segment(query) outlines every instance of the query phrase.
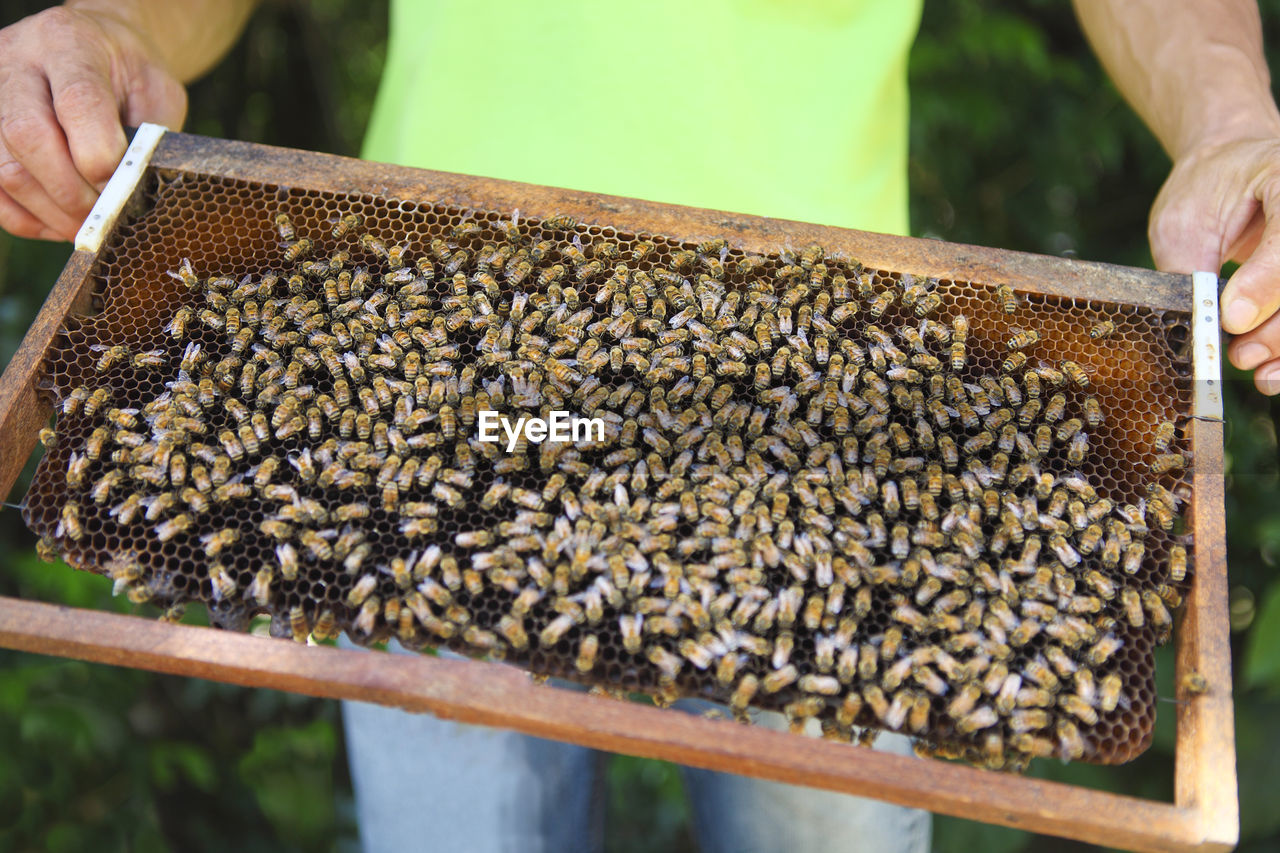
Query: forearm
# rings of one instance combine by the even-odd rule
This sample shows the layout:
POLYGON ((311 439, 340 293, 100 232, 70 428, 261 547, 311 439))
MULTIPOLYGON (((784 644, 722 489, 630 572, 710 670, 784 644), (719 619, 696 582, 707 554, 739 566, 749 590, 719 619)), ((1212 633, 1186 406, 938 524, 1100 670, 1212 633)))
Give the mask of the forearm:
POLYGON ((67 0, 65 5, 70 8, 119 21, 147 40, 175 77, 185 83, 198 77, 214 65, 230 48, 242 31, 258 0, 67 0))
POLYGON ((1075 0, 1076 12, 1097 55, 1121 92, 1159 139, 1175 162, 1193 150, 1222 141, 1280 136, 1280 116, 1271 93, 1269 76, 1262 45, 1261 25, 1256 0, 1075 0))

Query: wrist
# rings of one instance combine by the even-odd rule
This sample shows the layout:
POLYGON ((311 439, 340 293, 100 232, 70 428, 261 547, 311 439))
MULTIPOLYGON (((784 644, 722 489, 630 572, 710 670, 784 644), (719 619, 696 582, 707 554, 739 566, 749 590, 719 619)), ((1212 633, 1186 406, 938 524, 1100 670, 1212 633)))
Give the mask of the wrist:
MULTIPOLYGON (((1270 140, 1280 137, 1280 115, 1271 87, 1271 75, 1263 53, 1259 32, 1256 39, 1250 26, 1247 32, 1219 33, 1216 38, 1201 37, 1192 42, 1187 34, 1159 50, 1159 79, 1150 82, 1152 97, 1147 100, 1152 125, 1176 162, 1192 151, 1248 140, 1270 140)), ((1253 14, 1257 14, 1256 7, 1249 1, 1253 14)))
POLYGON ((126 0, 66 0, 66 7, 73 11, 86 13, 105 26, 112 26, 128 33, 126 38, 149 59, 184 85, 203 74, 224 55, 242 31, 259 0, 126 0))
POLYGON ((111 46, 114 57, 124 66, 136 72, 139 61, 158 66, 168 72, 170 76, 178 78, 176 57, 170 56, 163 50, 161 41, 154 36, 155 27, 141 4, 114 2, 110 0, 66 0, 63 5, 69 11, 82 16, 99 28, 111 46))
POLYGON ((81 16, 108 30, 111 35, 116 35, 121 29, 126 30, 136 37, 141 37, 145 29, 145 23, 141 14, 134 4, 105 2, 101 0, 64 0, 63 8, 81 16))
POLYGON ((1237 143, 1246 142, 1280 141, 1280 114, 1273 107, 1267 115, 1249 117, 1236 121, 1220 123, 1213 127, 1206 127, 1187 135, 1186 139, 1171 152, 1173 161, 1177 163, 1201 156, 1205 153, 1237 143))

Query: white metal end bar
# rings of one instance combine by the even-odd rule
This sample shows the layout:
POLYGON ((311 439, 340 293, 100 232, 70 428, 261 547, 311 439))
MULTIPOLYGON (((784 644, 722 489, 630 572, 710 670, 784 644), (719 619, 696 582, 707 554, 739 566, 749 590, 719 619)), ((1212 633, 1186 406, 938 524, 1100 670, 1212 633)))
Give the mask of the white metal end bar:
POLYGON ((1219 325, 1219 277, 1213 272, 1195 272, 1192 276, 1194 301, 1193 306, 1192 342, 1193 346, 1194 412, 1197 417, 1219 419, 1223 417, 1222 373, 1221 362, 1222 349, 1219 325))
POLYGON ((73 248, 96 253, 100 248, 104 237, 111 229, 124 205, 132 195, 156 147, 167 128, 158 124, 143 123, 138 128, 120 163, 76 235, 73 248))

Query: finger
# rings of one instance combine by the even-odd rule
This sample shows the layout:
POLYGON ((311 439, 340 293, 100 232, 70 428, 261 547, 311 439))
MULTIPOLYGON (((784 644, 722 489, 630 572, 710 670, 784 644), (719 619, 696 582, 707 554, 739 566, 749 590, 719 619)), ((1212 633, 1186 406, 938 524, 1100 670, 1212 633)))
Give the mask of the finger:
POLYGON ((1260 206, 1242 233, 1229 248, 1226 255, 1227 259, 1241 263, 1248 259, 1256 250, 1264 233, 1265 221, 1260 206))
POLYGON ((1275 359, 1264 364, 1255 371, 1254 378, 1254 384, 1261 393, 1269 396, 1273 396, 1280 392, 1280 359, 1275 359))
POLYGON ((65 135, 75 167, 88 184, 100 191, 115 169, 127 146, 127 141, 121 124, 120 113, 109 81, 102 71, 71 59, 52 66, 48 71, 55 115, 65 135))
MULTIPOLYGON (((6 81, 3 104, 0 104, 0 140, 9 153, 43 189, 48 198, 78 225, 96 200, 97 194, 76 169, 64 135, 56 120, 47 79, 34 72, 22 72, 6 81)), ((33 206, 30 199, 5 186, 8 191, 31 212, 40 217, 53 227, 59 227, 33 206)), ((24 187, 20 191, 25 193, 30 191, 24 187)))
POLYGON ((1224 329, 1233 334, 1242 334, 1253 329, 1280 308, 1280 214, 1280 179, 1272 179, 1260 189, 1259 195, 1266 220, 1262 235, 1254 252, 1230 279, 1222 295, 1222 324, 1224 329))
POLYGON ((1266 362, 1280 357, 1280 313, 1271 316, 1249 333, 1235 337, 1228 346, 1227 353, 1232 364, 1243 370, 1254 370, 1266 362))
POLYGON ((62 240, 67 238, 49 228, 15 201, 4 190, 0 189, 0 229, 16 237, 29 239, 62 240))
POLYGON ((125 101, 124 112, 126 122, 135 127, 144 122, 156 123, 173 130, 179 130, 183 125, 187 108, 187 96, 185 88, 175 79, 154 66, 146 66, 130 90, 125 101))
POLYGON ((19 206, 54 232, 70 240, 79 227, 80 219, 74 219, 58 206, 24 166, 12 157, 7 149, 0 147, 0 189, 19 206))

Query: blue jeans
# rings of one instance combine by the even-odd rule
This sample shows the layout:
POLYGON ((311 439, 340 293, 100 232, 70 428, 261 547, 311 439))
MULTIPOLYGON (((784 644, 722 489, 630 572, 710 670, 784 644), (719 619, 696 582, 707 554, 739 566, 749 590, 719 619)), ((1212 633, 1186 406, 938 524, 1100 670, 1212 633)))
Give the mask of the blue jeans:
MULTIPOLYGON (((435 851, 563 853, 602 850, 604 795, 600 766, 606 756, 598 751, 506 731, 463 724, 366 703, 343 702, 343 715, 362 843, 365 853, 435 851)), ((696 836, 702 853, 829 853, 924 853, 930 846, 930 818, 927 812, 830 792, 699 769, 683 768, 685 787, 690 796, 696 836)), ((877 741, 877 748, 909 753, 908 739, 886 734, 877 741)), ((780 714, 765 713, 756 722, 780 729, 786 725, 780 714)))

